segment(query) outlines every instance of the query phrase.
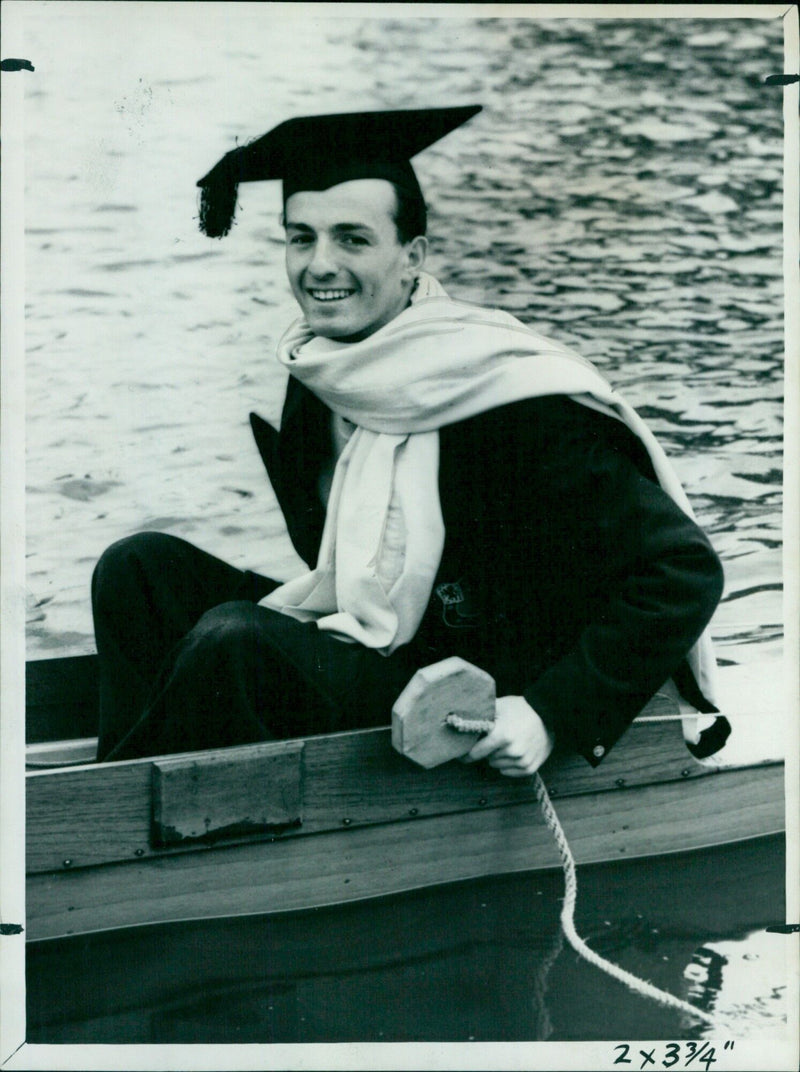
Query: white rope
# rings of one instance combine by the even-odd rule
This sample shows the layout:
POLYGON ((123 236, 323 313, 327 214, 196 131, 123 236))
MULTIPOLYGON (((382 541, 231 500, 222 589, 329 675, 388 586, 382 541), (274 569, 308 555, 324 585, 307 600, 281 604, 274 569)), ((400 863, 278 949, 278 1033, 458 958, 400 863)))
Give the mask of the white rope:
MULTIPOLYGON (((460 732, 488 732, 495 724, 490 720, 478 720, 466 719, 452 712, 447 718, 447 723, 460 732)), ((678 722, 698 717, 693 714, 657 714, 655 715, 639 715, 634 720, 634 724, 638 724, 662 722, 678 722)), ((764 717, 757 712, 750 714, 732 713, 726 710, 724 717, 731 722, 739 719, 764 717)))
POLYGON ((561 858, 565 879, 565 896, 561 914, 561 923, 567 938, 574 949, 589 962, 622 982, 635 992, 651 998, 660 1004, 674 1008, 712 1024, 716 1024, 715 1018, 691 1004, 663 990, 610 962, 589 948, 577 933, 574 923, 574 914, 577 896, 577 880, 574 860, 559 820, 554 809, 541 776, 535 773, 535 789, 546 824, 553 834, 561 858))
MULTIPOLYGON (((588 947, 576 932, 574 918, 577 896, 577 880, 575 863, 564 832, 539 772, 534 775, 534 788, 546 824, 554 838, 561 860, 565 883, 565 895, 560 918, 563 931, 574 950, 590 963, 623 983, 636 993, 648 997, 662 1005, 674 1008, 713 1025, 717 1025, 717 1020, 701 1009, 663 990, 610 962, 588 947)), ((494 724, 491 720, 470 720, 451 713, 446 720, 447 724, 459 732, 489 732, 494 724)))
MULTIPOLYGON (((656 722, 678 722, 686 719, 690 720, 697 717, 697 715, 690 713, 688 714, 677 714, 643 715, 637 716, 634 720, 634 724, 640 724, 656 722)), ((757 718, 763 719, 763 713, 755 710, 749 714, 743 713, 731 713, 727 708, 724 712, 724 716, 729 722, 733 723, 739 720, 753 720, 757 718)), ((709 716, 715 713, 709 713, 709 716)))
POLYGON ((495 724, 493 720, 487 720, 471 719, 465 718, 455 713, 449 713, 445 721, 448 725, 459 732, 468 733, 489 733, 495 724))

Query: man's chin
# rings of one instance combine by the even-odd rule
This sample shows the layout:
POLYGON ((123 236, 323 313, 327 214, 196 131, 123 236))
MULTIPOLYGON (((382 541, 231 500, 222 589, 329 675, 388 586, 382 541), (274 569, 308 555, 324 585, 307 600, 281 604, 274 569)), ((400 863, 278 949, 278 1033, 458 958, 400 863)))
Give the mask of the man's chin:
POLYGON ((354 337, 360 335, 364 328, 357 324, 338 322, 336 316, 315 315, 306 315, 309 326, 315 335, 337 341, 352 341, 354 337))

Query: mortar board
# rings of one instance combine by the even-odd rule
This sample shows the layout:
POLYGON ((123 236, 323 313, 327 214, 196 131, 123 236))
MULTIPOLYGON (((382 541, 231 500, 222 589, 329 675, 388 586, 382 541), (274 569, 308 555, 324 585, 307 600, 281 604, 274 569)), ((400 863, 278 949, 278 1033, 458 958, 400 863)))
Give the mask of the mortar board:
POLYGON ((351 113, 304 117, 287 120, 256 140, 228 152, 197 184, 201 188, 200 229, 210 237, 221 237, 229 232, 235 212, 239 182, 282 179, 284 204, 293 193, 303 190, 324 190, 341 182, 365 178, 382 178, 394 183, 409 194, 422 200, 422 193, 410 162, 411 158, 455 129, 481 110, 481 105, 459 107, 351 113))

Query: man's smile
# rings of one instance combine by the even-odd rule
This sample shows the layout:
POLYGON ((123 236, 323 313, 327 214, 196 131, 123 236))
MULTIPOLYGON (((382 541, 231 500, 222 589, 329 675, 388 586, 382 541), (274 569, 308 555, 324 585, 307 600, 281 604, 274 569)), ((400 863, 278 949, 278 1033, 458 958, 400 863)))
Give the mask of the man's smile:
POLYGON ((314 300, 322 302, 331 302, 343 300, 355 293, 355 289, 346 289, 342 288, 334 289, 308 288, 307 292, 314 300))

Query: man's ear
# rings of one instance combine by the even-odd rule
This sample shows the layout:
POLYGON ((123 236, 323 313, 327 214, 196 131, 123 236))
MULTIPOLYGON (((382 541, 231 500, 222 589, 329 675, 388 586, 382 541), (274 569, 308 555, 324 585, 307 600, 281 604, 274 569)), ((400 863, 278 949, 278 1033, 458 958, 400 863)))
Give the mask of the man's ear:
POLYGON ((428 239, 424 236, 420 235, 415 237, 407 244, 406 249, 407 265, 411 269, 415 276, 424 265, 428 248, 428 239))

